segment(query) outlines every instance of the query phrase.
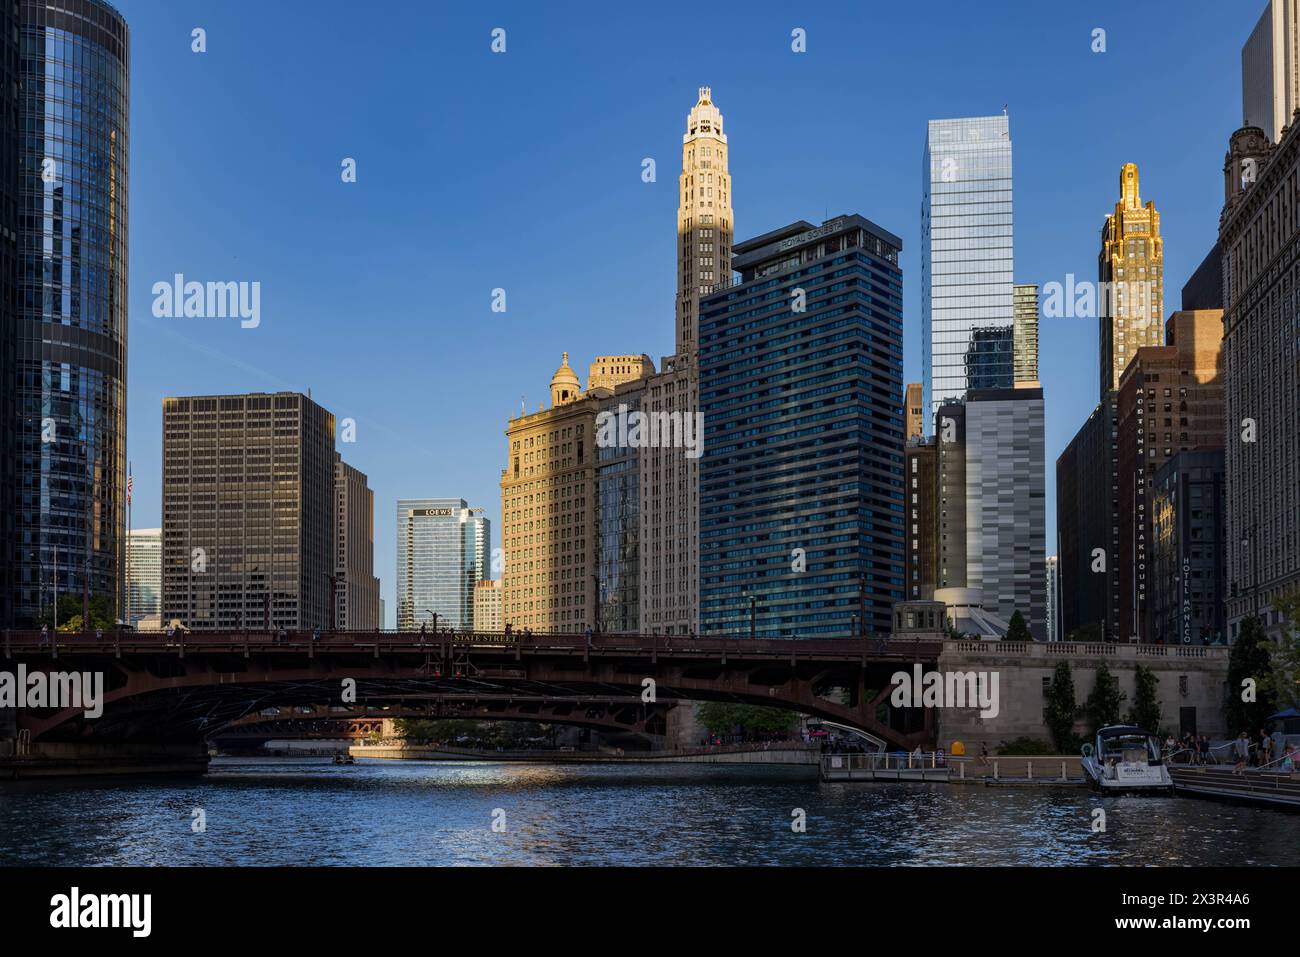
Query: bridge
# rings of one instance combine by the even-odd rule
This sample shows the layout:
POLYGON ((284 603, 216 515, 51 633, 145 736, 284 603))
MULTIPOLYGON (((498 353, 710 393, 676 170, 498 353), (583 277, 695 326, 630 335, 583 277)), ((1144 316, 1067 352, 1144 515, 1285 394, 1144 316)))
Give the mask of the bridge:
POLYGON ((908 639, 783 640, 651 635, 618 635, 378 632, 246 632, 72 634, 3 633, 0 670, 103 673, 103 714, 92 720, 79 708, 18 710, 12 735, 33 744, 197 744, 266 709, 357 704, 370 714, 385 707, 405 716, 438 717, 496 712, 503 717, 641 730, 663 717, 665 708, 683 701, 721 701, 787 708, 867 732, 894 746, 910 749, 933 739, 932 709, 898 710, 889 707, 890 675, 915 663, 935 665, 943 642, 908 639), (591 715, 583 702, 600 705, 591 715))

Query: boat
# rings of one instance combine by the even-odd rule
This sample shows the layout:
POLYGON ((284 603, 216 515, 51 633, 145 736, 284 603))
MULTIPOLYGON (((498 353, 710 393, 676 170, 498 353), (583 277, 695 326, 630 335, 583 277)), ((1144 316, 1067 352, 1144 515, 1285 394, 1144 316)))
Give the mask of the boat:
POLYGON ((336 753, 334 756, 333 763, 337 765, 350 765, 355 763, 354 757, 349 753, 336 753))
POLYGON ((1126 725, 1111 725, 1098 730, 1093 744, 1083 744, 1081 766, 1093 790, 1116 792, 1139 791, 1172 791, 1173 783, 1169 770, 1162 759, 1159 741, 1154 734, 1136 726, 1126 725))

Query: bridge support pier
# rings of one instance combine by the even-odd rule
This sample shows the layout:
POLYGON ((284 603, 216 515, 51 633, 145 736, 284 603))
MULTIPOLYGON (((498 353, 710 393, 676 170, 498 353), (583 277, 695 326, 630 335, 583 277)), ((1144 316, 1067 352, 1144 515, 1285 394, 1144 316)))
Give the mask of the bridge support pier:
POLYGON ((16 756, 14 748, 0 747, 0 780, 138 774, 201 774, 206 772, 209 759, 207 745, 202 742, 169 743, 51 742, 35 741, 22 750, 24 754, 16 756))

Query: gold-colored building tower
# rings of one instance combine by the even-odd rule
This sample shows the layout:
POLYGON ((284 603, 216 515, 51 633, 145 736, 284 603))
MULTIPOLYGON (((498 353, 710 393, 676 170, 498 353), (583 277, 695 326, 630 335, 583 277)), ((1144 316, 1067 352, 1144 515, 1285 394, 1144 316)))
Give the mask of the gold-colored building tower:
POLYGON ((1160 218, 1153 202, 1141 203, 1137 165, 1130 163, 1121 167, 1121 198, 1103 225, 1099 265, 1100 287, 1096 298, 1099 321, 1100 397, 1104 400, 1109 393, 1117 390, 1124 370, 1140 347, 1162 345, 1164 341, 1163 310, 1163 241, 1160 235, 1160 218))

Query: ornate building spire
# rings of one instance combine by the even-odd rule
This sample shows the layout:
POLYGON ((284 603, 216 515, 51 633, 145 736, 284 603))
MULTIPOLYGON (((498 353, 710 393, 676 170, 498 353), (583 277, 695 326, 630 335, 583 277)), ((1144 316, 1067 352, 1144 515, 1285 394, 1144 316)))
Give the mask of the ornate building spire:
POLYGON ((729 281, 733 227, 727 139, 723 129, 723 116, 712 100, 710 87, 700 87, 698 101, 689 113, 683 142, 678 221, 678 282, 676 328, 676 354, 692 362, 697 350, 698 307, 701 294, 712 287, 729 281))

